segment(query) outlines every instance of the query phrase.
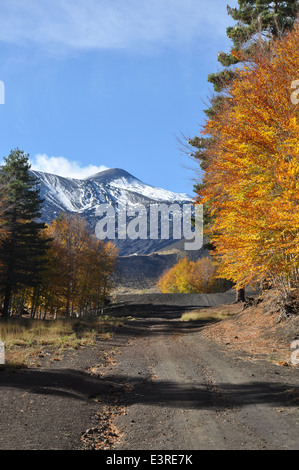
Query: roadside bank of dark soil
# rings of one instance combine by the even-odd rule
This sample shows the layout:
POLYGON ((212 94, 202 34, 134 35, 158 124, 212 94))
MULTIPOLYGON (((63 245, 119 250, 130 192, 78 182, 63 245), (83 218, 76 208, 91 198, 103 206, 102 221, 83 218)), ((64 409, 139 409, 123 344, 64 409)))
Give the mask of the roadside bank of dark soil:
MULTIPOLYGON (((283 366, 291 366, 292 346, 293 342, 299 340, 299 315, 294 314, 287 317, 282 317, 279 309, 279 305, 277 301, 278 295, 276 291, 266 291, 262 296, 256 297, 257 302, 242 311, 237 315, 226 319, 216 324, 211 325, 203 330, 203 337, 211 339, 225 345, 228 350, 239 350, 244 352, 250 357, 254 359, 265 358, 283 366)), ((229 306, 225 306, 221 310, 229 309, 229 306)))

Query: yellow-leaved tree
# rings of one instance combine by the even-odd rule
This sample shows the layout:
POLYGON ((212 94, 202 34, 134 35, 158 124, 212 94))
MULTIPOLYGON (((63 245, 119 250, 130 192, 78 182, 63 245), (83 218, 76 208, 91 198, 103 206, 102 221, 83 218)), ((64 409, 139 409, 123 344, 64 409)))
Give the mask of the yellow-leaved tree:
POLYGON ((218 278, 216 262, 214 262, 208 257, 201 258, 196 261, 192 261, 185 257, 179 261, 159 279, 158 284, 159 290, 164 293, 210 293, 222 291, 230 287, 226 281, 218 278))
POLYGON ((32 294, 31 316, 35 316, 38 311, 43 313, 44 318, 48 312, 54 316, 61 312, 68 316, 94 313, 99 314, 103 312, 103 307, 113 285, 112 278, 117 258, 117 250, 111 242, 106 243, 97 239, 84 219, 80 215, 62 213, 46 230, 47 236, 51 238, 52 242, 47 254, 48 258, 47 266, 43 273, 40 283, 32 294))
POLYGON ((294 83, 299 79, 299 27, 298 22, 292 31, 282 38, 271 43, 260 43, 254 56, 238 73, 230 88, 219 112, 207 121, 203 134, 212 137, 213 143, 209 148, 203 189, 198 193, 198 202, 208 204, 213 218, 209 233, 216 248, 215 255, 219 264, 220 274, 236 283, 237 288, 245 285, 259 283, 266 279, 279 289, 285 297, 292 288, 298 286, 299 276, 299 105, 292 97, 294 83))

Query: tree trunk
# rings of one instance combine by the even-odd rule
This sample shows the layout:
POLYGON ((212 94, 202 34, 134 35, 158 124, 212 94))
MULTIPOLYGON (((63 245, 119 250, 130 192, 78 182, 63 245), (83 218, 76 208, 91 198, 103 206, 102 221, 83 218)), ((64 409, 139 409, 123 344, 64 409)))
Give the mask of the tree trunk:
POLYGON ((243 288, 236 290, 236 298, 235 303, 244 302, 245 302, 245 289, 243 288))
POLYGON ((6 287, 5 294, 4 303, 2 313, 2 317, 5 318, 9 317, 9 311, 11 299, 11 295, 12 291, 11 285, 8 284, 6 287))

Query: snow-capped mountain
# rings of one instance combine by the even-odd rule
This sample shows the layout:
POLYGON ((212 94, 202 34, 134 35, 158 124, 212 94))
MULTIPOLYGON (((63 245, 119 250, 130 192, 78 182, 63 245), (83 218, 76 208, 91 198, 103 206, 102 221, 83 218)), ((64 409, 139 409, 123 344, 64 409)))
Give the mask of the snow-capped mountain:
MULTIPOLYGON (((44 201, 42 211, 42 220, 48 223, 54 219, 62 212, 80 213, 87 220, 94 229, 98 220, 96 212, 101 204, 109 204, 115 207, 121 205, 132 207, 138 203, 148 208, 154 204, 177 204, 181 205, 193 202, 192 198, 186 194, 174 193, 145 183, 124 170, 120 169, 108 169, 84 179, 76 179, 63 177, 56 175, 33 170, 30 171, 39 180, 40 194, 44 201)), ((117 240, 112 240, 118 247, 120 255, 124 255, 136 253, 142 254, 149 253, 173 243, 173 240, 117 240)))

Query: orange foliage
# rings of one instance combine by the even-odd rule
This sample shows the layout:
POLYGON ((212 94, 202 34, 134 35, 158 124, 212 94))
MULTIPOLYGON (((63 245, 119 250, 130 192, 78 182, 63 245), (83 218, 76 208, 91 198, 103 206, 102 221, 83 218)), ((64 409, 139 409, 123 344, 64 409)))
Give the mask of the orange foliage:
POLYGON ((209 205, 213 219, 210 234, 220 265, 220 274, 234 281, 240 287, 248 283, 260 282, 267 277, 285 292, 299 282, 299 105, 294 105, 291 99, 292 90, 291 85, 294 80, 299 79, 299 24, 294 30, 282 39, 274 41, 270 46, 258 48, 253 61, 240 69, 228 92, 228 97, 219 113, 207 122, 203 134, 211 136, 214 143, 209 147, 204 189, 200 191, 198 201, 209 205))
POLYGON ((111 276, 113 272, 117 256, 117 250, 111 242, 107 243, 100 241, 91 232, 85 220, 77 215, 62 214, 59 218, 54 221, 51 226, 47 228, 47 234, 53 241, 48 254, 49 260, 48 269, 44 274, 44 289, 50 298, 48 303, 64 309, 67 315, 87 311, 99 311, 112 287, 111 276))

